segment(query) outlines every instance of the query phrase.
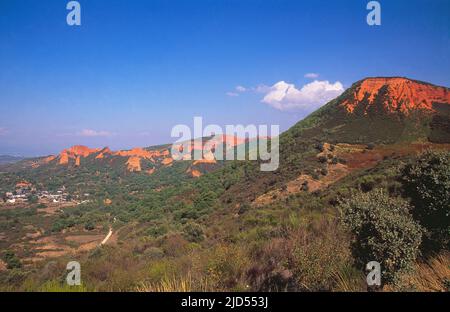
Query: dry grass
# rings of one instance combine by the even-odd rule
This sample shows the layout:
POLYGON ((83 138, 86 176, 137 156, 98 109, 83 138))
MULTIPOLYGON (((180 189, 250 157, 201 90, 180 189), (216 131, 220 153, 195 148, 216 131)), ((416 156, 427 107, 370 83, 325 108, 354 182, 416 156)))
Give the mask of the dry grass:
POLYGON ((136 289, 137 292, 194 292, 206 292, 211 290, 206 279, 202 278, 201 280, 197 281, 193 279, 191 273, 186 276, 180 277, 171 276, 173 277, 164 277, 160 282, 154 283, 146 283, 144 282, 139 286, 136 289))
POLYGON ((410 277, 410 281, 416 290, 421 291, 449 291, 444 284, 445 280, 450 281, 450 253, 446 252, 435 257, 431 259, 425 263, 420 263, 416 265, 416 269, 414 274, 410 277))
POLYGON ((358 275, 354 272, 347 272, 342 270, 333 272, 334 284, 333 291, 340 292, 358 292, 365 291, 366 287, 364 274, 360 271, 358 275))
POLYGON ((427 292, 443 292, 448 291, 446 281, 450 281, 450 252, 444 252, 432 258, 425 262, 420 262, 416 264, 414 270, 410 273, 404 276, 398 286, 386 286, 383 291, 402 291, 406 290, 410 291, 427 292))

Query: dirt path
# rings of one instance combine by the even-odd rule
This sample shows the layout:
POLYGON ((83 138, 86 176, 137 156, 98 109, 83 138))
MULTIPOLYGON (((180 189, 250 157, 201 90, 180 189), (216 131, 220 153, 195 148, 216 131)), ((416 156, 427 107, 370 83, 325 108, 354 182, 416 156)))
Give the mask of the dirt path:
MULTIPOLYGON (((108 234, 106 236, 100 244, 101 245, 103 245, 107 243, 107 242, 111 237, 113 233, 112 228, 112 226, 110 226, 108 234)), ((116 221, 116 217, 114 217, 113 222, 114 224, 116 221)))
POLYGON ((109 240, 113 233, 112 228, 111 226, 108 233, 106 236, 100 244, 101 245, 107 244, 105 243, 109 240))

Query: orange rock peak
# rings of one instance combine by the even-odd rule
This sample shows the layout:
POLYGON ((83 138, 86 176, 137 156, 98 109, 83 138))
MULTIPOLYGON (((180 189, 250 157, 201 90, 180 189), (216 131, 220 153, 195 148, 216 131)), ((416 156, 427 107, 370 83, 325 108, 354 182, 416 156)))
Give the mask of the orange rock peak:
POLYGON ((436 86, 400 77, 389 78, 381 77, 379 78, 368 78, 354 85, 354 90, 350 98, 344 101, 341 105, 345 107, 348 113, 352 113, 359 104, 366 99, 369 105, 374 104, 378 96, 383 95, 383 106, 387 112, 401 112, 407 114, 413 110, 426 110, 433 111, 433 102, 444 103, 450 103, 450 94, 448 88, 436 86))

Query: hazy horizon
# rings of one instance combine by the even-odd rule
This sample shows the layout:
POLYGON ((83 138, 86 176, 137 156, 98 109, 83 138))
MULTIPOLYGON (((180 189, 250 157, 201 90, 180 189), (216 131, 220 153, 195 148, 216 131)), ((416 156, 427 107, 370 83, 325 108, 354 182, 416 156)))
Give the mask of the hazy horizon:
POLYGON ((177 124, 191 125, 194 116, 202 116, 206 124, 277 124, 284 131, 358 80, 375 76, 403 76, 443 86, 450 86, 449 32, 450 22, 442 12, 450 10, 450 1, 384 1, 382 27, 369 27, 366 23, 366 2, 312 1, 229 1, 225 2, 135 1, 131 4, 120 1, 80 1, 82 8, 82 25, 72 27, 67 25, 65 3, 47 1, 1 1, 0 10, 7 13, 0 17, 0 155, 40 156, 59 153, 63 149, 77 144, 93 147, 109 147, 115 150, 171 143, 170 130, 177 124), (279 95, 289 89, 296 92, 296 98, 288 99, 279 95))

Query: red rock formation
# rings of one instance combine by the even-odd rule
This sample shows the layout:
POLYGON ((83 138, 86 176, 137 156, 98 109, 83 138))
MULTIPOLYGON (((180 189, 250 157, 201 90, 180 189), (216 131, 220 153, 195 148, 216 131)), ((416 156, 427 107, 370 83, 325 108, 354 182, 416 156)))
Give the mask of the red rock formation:
POLYGON ((191 170, 189 170, 188 173, 190 173, 192 177, 197 178, 201 176, 202 175, 201 172, 195 169, 191 170))
POLYGON ((435 102, 450 104, 450 94, 448 88, 435 86, 403 78, 368 78, 359 83, 356 87, 350 99, 344 101, 341 105, 346 109, 348 113, 352 113, 361 101, 366 98, 369 105, 373 105, 377 97, 380 93, 381 89, 386 89, 387 94, 383 103, 386 112, 400 112, 407 114, 413 110, 424 110, 433 111, 432 103, 435 102))
POLYGON ((164 158, 161 163, 164 165, 168 166, 169 165, 173 163, 173 159, 170 157, 166 158, 164 158))
POLYGON ((133 157, 129 157, 129 158, 126 164, 127 164, 127 169, 131 172, 140 172, 141 170, 141 158, 139 157, 131 156, 133 157))
POLYGON ((29 182, 25 181, 21 181, 17 183, 16 184, 16 188, 27 188, 32 186, 33 185, 29 182))
POLYGON ((77 145, 78 146, 74 146, 69 149, 66 150, 66 152, 72 155, 78 156, 87 157, 92 154, 100 151, 100 149, 91 149, 85 146, 77 145))
POLYGON ((56 160, 56 156, 52 156, 54 155, 50 156, 49 156, 43 159, 42 162, 43 163, 48 163, 54 160, 55 158, 56 160))
POLYGON ((66 152, 62 152, 60 155, 59 165, 60 163, 60 165, 64 165, 68 164, 69 160, 69 156, 66 152))
MULTIPOLYGON (((75 166, 80 166, 81 162, 81 159, 97 153, 95 159, 103 159, 108 155, 114 156, 127 157, 128 159, 126 164, 129 171, 133 172, 137 172, 141 171, 141 160, 146 159, 155 162, 155 158, 163 158, 161 161, 163 165, 169 165, 173 162, 168 149, 154 150, 149 151, 143 148, 136 148, 129 150, 124 150, 113 152, 107 147, 100 149, 91 149, 87 147, 78 145, 62 151, 58 157, 60 165, 68 165, 70 160, 75 160, 75 166)), ((50 161, 57 158, 54 155, 47 158, 50 161)), ((150 174, 154 172, 153 170, 150 174)))
POLYGON ((197 160, 192 163, 193 166, 200 164, 215 164, 218 162, 214 159, 200 159, 202 160, 197 160))
POLYGON ((43 158, 42 158, 34 162, 32 162, 31 167, 33 168, 37 168, 44 164, 47 164, 56 159, 56 156, 52 156, 54 155, 50 156, 47 157, 43 158))
POLYGON ((79 165, 80 161, 80 157, 87 157, 92 154, 96 153, 100 151, 100 149, 91 149, 85 146, 78 145, 62 151, 59 156, 59 164, 64 165, 68 164, 69 163, 69 159, 74 159, 76 160, 76 164, 79 165))
POLYGON ((96 157, 96 159, 102 159, 106 156, 104 155, 111 155, 112 153, 112 151, 107 147, 106 147, 100 151, 100 152, 96 157))
POLYGON ((76 156, 76 159, 75 166, 80 166, 80 159, 81 157, 80 156, 76 156))
POLYGON ((124 157, 138 157, 143 158, 150 159, 154 156, 158 154, 159 156, 159 153, 151 152, 153 151, 148 151, 142 148, 135 148, 131 150, 121 151, 119 151, 113 154, 116 155, 124 157))

